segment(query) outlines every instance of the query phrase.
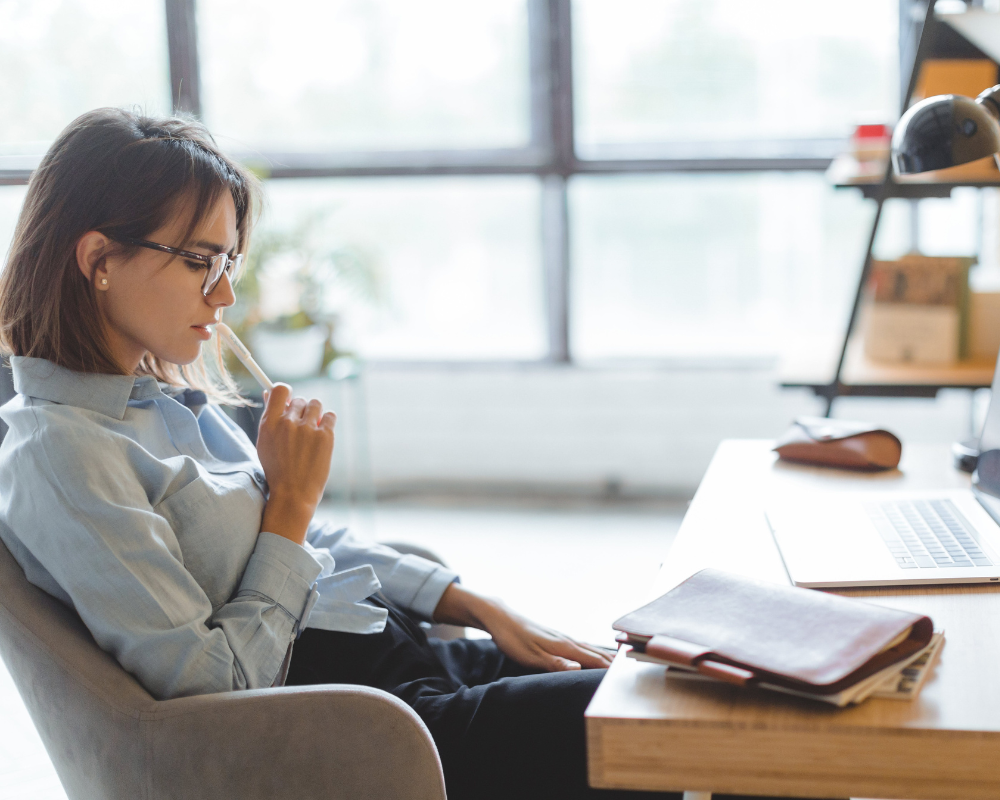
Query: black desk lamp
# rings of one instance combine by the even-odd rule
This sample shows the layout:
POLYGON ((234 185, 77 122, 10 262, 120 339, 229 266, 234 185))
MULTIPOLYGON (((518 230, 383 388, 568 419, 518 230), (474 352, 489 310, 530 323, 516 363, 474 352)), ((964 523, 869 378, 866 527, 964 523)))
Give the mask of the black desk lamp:
POLYGON ((941 95, 928 98, 912 106, 901 118, 893 134, 891 145, 891 158, 895 174, 903 175, 942 169, 977 160, 1000 152, 1000 84, 981 93, 974 101, 961 95, 941 95))
MULTIPOLYGON (((1000 84, 981 93, 974 101, 961 95, 941 95, 928 98, 912 106, 901 118, 893 134, 891 145, 891 160, 896 174, 903 175, 943 169, 974 161, 1000 152, 1000 84)), ((979 437, 954 443, 952 448, 955 467, 972 473, 977 465, 979 454, 979 437)))
MULTIPOLYGON (((1000 150, 1000 84, 982 93, 974 100, 955 94, 941 94, 921 101, 909 109, 900 119, 892 136, 892 166, 897 175, 911 175, 936 169, 945 169, 996 155, 1000 150)), ((952 444, 952 455, 956 467, 967 472, 974 470, 979 459, 979 437, 952 444)))

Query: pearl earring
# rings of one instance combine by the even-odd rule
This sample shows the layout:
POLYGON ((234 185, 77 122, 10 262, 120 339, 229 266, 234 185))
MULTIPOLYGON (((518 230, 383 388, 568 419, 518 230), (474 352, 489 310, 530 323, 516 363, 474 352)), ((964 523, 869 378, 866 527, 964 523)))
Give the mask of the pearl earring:
POLYGON ((100 282, 102 286, 103 284, 105 287, 108 283, 108 282, 107 278, 102 278, 100 282))

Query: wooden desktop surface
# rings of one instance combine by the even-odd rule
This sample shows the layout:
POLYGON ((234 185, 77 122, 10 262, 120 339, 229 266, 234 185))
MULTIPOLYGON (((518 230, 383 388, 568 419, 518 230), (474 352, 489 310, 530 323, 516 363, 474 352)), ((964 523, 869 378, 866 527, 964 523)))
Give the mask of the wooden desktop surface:
MULTIPOLYGON (((842 594, 872 598, 880 603, 930 615, 947 638, 941 656, 916 701, 871 699, 858 706, 841 709, 754 689, 666 680, 663 667, 617 656, 586 713, 590 782, 594 787, 702 791, 827 798, 863 797, 902 800, 1000 798, 1000 586, 954 586, 837 590, 842 594)), ((952 468, 949 445, 907 445, 898 471, 868 474, 777 463, 767 441, 729 440, 720 445, 649 594, 649 600, 664 593, 695 572, 709 566, 781 583, 789 583, 763 514, 767 498, 798 490, 901 490, 968 487, 968 476, 952 468)))

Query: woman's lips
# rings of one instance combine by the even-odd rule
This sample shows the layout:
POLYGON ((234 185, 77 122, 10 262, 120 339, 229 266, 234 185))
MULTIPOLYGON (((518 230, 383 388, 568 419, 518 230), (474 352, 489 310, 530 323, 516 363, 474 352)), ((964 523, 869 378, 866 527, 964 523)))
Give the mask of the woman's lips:
POLYGON ((201 338, 207 340, 211 338, 211 330, 207 325, 203 326, 195 325, 190 327, 197 332, 201 338))

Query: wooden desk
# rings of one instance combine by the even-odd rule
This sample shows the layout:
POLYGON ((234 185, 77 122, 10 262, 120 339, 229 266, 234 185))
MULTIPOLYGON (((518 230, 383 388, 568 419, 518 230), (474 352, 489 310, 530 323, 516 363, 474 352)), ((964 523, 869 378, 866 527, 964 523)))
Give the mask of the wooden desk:
MULTIPOLYGON (((842 594, 875 597, 879 603, 929 614, 947 636, 942 655, 916 702, 875 699, 843 710, 757 690, 665 680, 663 667, 636 662, 619 653, 587 711, 589 778, 594 787, 728 792, 807 797, 861 797, 915 800, 943 798, 990 799, 1000 797, 1000 588, 989 585, 846 590, 842 594)), ((949 488, 968 486, 968 477, 952 468, 948 445, 906 445, 900 470, 876 474, 860 474, 776 463, 769 442, 733 440, 719 446, 650 594, 652 600, 698 570, 709 566, 783 583, 789 582, 762 513, 768 497, 797 489, 866 490, 949 488)))

